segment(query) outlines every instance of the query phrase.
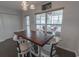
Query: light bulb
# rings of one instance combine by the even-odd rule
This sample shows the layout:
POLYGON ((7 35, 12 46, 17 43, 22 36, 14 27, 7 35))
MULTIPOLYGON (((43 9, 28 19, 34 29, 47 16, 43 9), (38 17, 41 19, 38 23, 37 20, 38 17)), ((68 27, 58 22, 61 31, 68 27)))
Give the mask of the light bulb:
POLYGON ((21 3, 22 8, 24 11, 28 10, 27 5, 28 7, 28 3, 26 1, 22 1, 22 5, 21 3))
POLYGON ((33 4, 31 4, 30 7, 30 9, 35 9, 35 5, 33 4))

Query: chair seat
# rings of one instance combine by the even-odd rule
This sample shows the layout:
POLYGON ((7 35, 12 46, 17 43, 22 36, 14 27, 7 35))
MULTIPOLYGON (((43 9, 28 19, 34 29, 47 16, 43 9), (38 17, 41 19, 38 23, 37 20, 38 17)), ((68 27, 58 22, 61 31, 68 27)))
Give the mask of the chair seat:
POLYGON ((44 45, 42 49, 48 51, 49 53, 51 49, 51 45, 45 45, 45 47, 44 45))
POLYGON ((50 56, 50 52, 45 50, 46 49, 42 49, 41 54, 41 55, 47 57, 45 56, 50 56))
POLYGON ((22 52, 26 51, 26 50, 30 49, 31 45, 29 44, 20 44, 20 48, 22 52))
POLYGON ((50 55, 51 50, 50 52, 51 49, 51 45, 46 45, 42 48, 41 55, 45 57, 51 56, 50 55))

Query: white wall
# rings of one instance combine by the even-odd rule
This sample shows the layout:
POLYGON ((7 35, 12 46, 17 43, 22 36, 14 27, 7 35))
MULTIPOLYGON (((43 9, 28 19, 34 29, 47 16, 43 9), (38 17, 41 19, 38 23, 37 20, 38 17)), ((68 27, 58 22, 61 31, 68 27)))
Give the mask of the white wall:
POLYGON ((13 32, 17 31, 21 28, 20 25, 20 17, 19 12, 9 9, 1 7, 0 8, 0 42, 12 37, 13 36, 13 32))
MULTIPOLYGON (((79 57, 79 2, 75 2, 69 1, 71 2, 52 2, 52 9, 55 9, 59 8, 64 7, 64 9, 63 22, 61 36, 62 41, 60 42, 59 46, 65 49, 76 52, 76 53, 79 57)), ((34 30, 35 28, 35 20, 34 16, 35 18, 34 13, 37 12, 41 12, 41 11, 40 7, 41 8, 40 4, 37 4, 36 7, 36 9, 33 14, 33 11, 28 11, 25 13, 23 14, 25 15, 29 15, 30 17, 30 21, 32 25, 31 24, 31 29, 34 30)))

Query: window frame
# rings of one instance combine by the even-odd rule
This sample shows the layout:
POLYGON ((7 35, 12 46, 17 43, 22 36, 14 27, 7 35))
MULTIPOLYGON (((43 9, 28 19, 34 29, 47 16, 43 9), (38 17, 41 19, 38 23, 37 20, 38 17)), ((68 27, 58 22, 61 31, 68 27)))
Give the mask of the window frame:
MULTIPOLYGON (((44 24, 36 24, 36 15, 38 15, 38 14, 43 14, 44 13, 46 14, 45 16, 45 27, 46 27, 46 29, 45 29, 46 31, 48 30, 46 30, 47 29, 47 25, 58 25, 61 26, 62 29, 62 24, 47 24, 47 14, 48 12, 54 12, 59 10, 63 10, 64 11, 64 7, 63 8, 60 8, 55 10, 50 10, 50 11, 41 12, 41 13, 35 13, 35 27, 37 29, 37 27, 36 27, 37 25, 44 25, 44 24)), ((62 20, 63 20, 63 15, 62 15, 62 20)), ((64 12, 62 13, 63 14, 64 12)), ((58 16, 59 17, 59 16, 58 16)), ((59 18, 58 18, 59 19, 59 18)), ((63 22, 63 21, 62 22, 63 22)))

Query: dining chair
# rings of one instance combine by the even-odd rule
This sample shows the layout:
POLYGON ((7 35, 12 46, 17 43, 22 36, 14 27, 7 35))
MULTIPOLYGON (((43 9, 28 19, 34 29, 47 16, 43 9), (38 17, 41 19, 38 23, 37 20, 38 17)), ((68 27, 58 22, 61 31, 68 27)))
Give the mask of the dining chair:
POLYGON ((49 44, 46 44, 42 49, 41 56, 44 57, 50 57, 57 56, 56 51, 56 45, 59 43, 60 39, 61 38, 56 37, 58 38, 54 37, 53 39, 49 41, 49 44))
POLYGON ((39 52, 39 48, 38 45, 37 45, 33 43, 31 43, 32 47, 31 48, 31 52, 34 56, 39 57, 39 54, 38 56, 39 52))
MULTIPOLYGON (((17 49, 18 57, 23 57, 27 56, 27 53, 30 52, 31 44, 24 39, 20 38, 19 38, 17 42, 17 49)), ((31 54, 30 53, 30 55, 31 55, 31 54)))

